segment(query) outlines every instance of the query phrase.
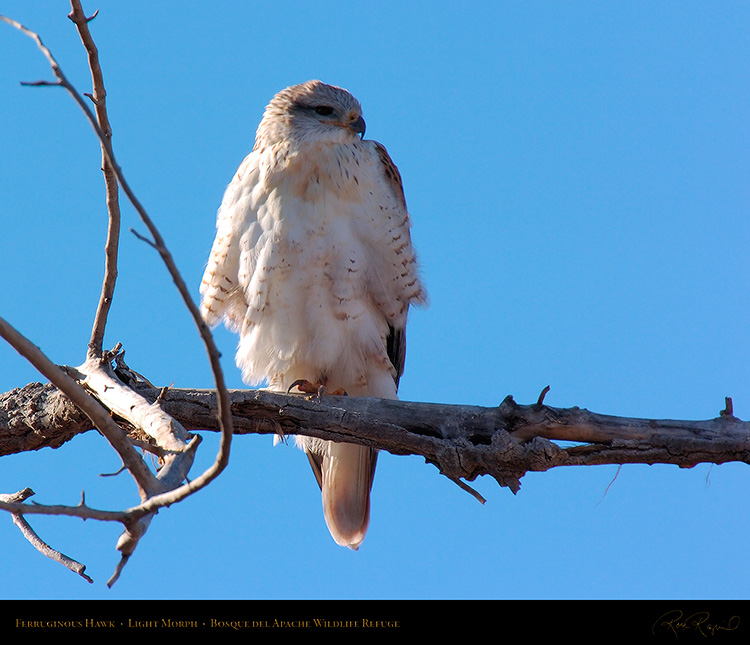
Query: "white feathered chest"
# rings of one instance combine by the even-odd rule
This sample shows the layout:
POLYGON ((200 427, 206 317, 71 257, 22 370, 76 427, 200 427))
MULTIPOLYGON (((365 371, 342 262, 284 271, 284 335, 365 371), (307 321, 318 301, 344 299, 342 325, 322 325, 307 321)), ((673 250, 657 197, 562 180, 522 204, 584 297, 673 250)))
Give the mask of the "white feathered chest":
POLYGON ((217 237, 204 280, 204 302, 216 318, 225 316, 230 326, 241 332, 237 360, 247 382, 258 383, 268 378, 286 386, 298 378, 327 381, 332 387, 379 396, 395 394, 395 389, 384 376, 394 379, 394 370, 385 347, 390 328, 403 329, 409 304, 423 299, 409 232, 409 222, 402 194, 394 189, 393 177, 384 172, 384 149, 373 141, 358 141, 345 144, 306 143, 293 150, 287 142, 258 148, 246 158, 226 192, 218 216, 217 237), (216 293, 213 299, 208 298, 212 285, 216 293))

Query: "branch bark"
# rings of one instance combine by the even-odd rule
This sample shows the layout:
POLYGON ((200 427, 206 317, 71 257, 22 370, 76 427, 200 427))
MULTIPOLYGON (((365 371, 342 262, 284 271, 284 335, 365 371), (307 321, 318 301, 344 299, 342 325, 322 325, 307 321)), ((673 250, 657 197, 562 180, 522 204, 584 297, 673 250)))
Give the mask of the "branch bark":
MULTIPOLYGON (((359 443, 400 455, 420 455, 454 481, 472 481, 479 475, 489 475, 516 493, 525 472, 542 472, 555 467, 615 464, 671 464, 686 468, 702 463, 723 463, 733 461, 750 463, 750 424, 723 411, 717 418, 699 421, 630 418, 599 414, 580 408, 556 408, 539 403, 520 405, 509 396, 496 407, 454 405, 329 396, 317 398, 259 390, 233 390, 229 392, 235 434, 303 434, 331 440, 359 443)), ((73 405, 48 385, 31 384, 0 396, 0 455, 49 444, 53 448, 71 437, 72 430, 86 431, 86 424, 73 405)), ((217 398, 212 390, 171 389, 165 394, 161 389, 140 385, 137 392, 151 402, 161 397, 163 409, 190 431, 219 431, 216 418, 217 398)))

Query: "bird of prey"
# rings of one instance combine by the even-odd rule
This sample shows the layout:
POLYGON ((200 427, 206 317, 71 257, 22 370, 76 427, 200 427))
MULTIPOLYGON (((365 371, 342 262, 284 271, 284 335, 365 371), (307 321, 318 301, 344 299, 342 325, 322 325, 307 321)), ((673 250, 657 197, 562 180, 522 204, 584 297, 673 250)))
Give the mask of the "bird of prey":
MULTIPOLYGON (((395 399, 405 357, 405 328, 409 306, 426 302, 426 294, 419 277, 400 174, 382 144, 364 139, 365 127, 360 104, 347 90, 313 80, 281 90, 269 103, 257 131, 254 148, 244 160, 225 192, 217 217, 217 233, 201 285, 201 312, 208 325, 223 323, 241 336, 235 359, 245 382, 255 386, 267 381, 269 389, 286 392, 296 386, 301 390, 395 399)), ((297 436, 297 444, 306 452, 322 492, 325 521, 336 543, 357 550, 369 525, 371 489, 378 451, 366 446, 297 436)))

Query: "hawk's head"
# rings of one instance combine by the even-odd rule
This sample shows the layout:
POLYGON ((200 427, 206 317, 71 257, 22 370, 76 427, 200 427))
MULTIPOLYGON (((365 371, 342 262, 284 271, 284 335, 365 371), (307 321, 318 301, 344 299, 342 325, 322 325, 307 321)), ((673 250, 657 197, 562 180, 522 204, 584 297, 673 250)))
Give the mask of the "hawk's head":
POLYGON ((313 80, 281 90, 267 106, 257 133, 257 143, 271 144, 288 139, 302 143, 308 141, 338 143, 349 143, 365 134, 365 124, 359 102, 345 89, 325 84, 317 80, 313 80))

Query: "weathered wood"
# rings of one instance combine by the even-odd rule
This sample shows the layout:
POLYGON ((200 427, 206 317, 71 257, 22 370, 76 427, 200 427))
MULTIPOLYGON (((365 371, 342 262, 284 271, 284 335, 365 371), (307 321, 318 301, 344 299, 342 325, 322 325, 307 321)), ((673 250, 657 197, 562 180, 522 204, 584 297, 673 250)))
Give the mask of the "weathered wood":
POLYGON ((0 394, 0 456, 36 450, 47 447, 58 448, 77 435, 92 429, 92 424, 86 415, 71 403, 70 399, 49 383, 44 384, 37 382, 0 394))
MULTIPOLYGON (((509 396, 498 407, 487 407, 394 401, 368 398, 327 396, 313 398, 260 390, 230 390, 231 410, 236 434, 302 434, 328 439, 366 444, 399 455, 421 455, 449 478, 471 480, 480 475, 491 475, 502 485, 517 491, 523 474, 563 466, 639 463, 646 464, 665 463, 687 468, 703 462, 720 464, 730 461, 750 462, 750 424, 728 414, 704 421, 653 420, 602 415, 578 408, 555 408, 541 404, 519 405, 509 396)), ((0 455, 48 446, 56 447, 90 426, 80 412, 50 385, 31 384, 0 396, 0 455)), ((171 389, 165 393, 156 388, 138 386, 138 392, 151 402, 160 397, 164 411, 190 431, 218 431, 216 395, 212 390, 171 389)))

